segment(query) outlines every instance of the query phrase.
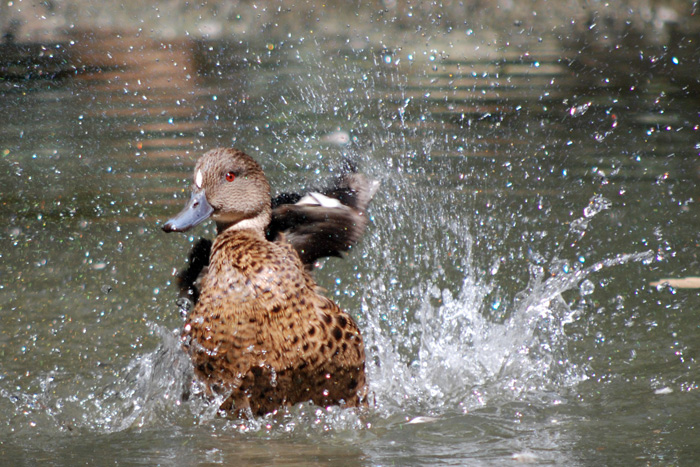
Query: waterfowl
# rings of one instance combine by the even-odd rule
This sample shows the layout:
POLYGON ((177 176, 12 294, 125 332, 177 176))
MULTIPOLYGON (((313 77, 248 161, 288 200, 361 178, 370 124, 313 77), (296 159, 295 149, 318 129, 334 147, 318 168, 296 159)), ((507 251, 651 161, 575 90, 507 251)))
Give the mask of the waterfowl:
POLYGON ((226 397, 221 408, 235 413, 259 415, 309 400, 320 406, 339 405, 352 407, 366 404, 365 358, 363 340, 356 323, 331 300, 323 296, 310 274, 311 266, 319 257, 341 254, 359 239, 367 223, 365 210, 379 184, 357 174, 347 173, 331 189, 302 196, 286 194, 271 201, 269 184, 259 164, 246 154, 236 149, 215 149, 202 156, 195 166, 192 196, 182 212, 162 225, 165 232, 184 231, 211 217, 217 224, 217 235, 211 245, 199 243, 190 257, 190 268, 179 278, 193 293, 194 308, 188 313, 182 334, 183 346, 192 358, 196 376, 202 380, 210 393, 226 397), (205 272, 198 287, 194 284, 201 271, 205 272), (208 262, 202 257, 210 251, 208 262))
MULTIPOLYGON (((350 249, 361 237, 369 220, 364 213, 379 186, 379 181, 369 180, 361 174, 356 173, 356 167, 348 162, 347 166, 335 180, 326 188, 311 190, 305 195, 294 193, 282 193, 271 200, 272 213, 270 222, 266 229, 266 238, 271 241, 279 240, 281 233, 298 253, 307 270, 311 271, 318 259, 326 257, 342 257, 342 253, 350 249)), ((211 252, 212 242, 206 238, 200 238, 194 245, 188 256, 187 266, 177 274, 177 283, 179 290, 179 297, 187 299, 187 307, 193 306, 198 300, 201 279, 206 273, 211 252)), ((183 228, 178 217, 164 224, 163 228, 166 232, 187 230, 191 227, 183 228)), ((195 204, 194 193, 188 204, 195 204)))

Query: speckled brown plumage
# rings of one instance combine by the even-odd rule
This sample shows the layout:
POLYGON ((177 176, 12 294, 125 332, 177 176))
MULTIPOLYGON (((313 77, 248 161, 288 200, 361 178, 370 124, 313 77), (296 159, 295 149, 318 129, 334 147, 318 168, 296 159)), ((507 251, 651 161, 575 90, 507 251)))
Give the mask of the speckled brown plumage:
MULTIPOLYGON (((322 295, 294 247, 280 233, 274 242, 266 238, 265 229, 270 219, 270 203, 269 188, 260 167, 248 156, 239 151, 225 150, 218 153, 208 153, 197 163, 195 193, 212 205, 211 217, 216 220, 219 232, 212 245, 209 266, 202 281, 199 299, 187 318, 183 333, 183 345, 192 357, 196 375, 204 381, 211 392, 227 397, 221 408, 239 413, 249 410, 257 416, 282 407, 310 400, 321 406, 335 405, 356 406, 366 404, 365 358, 363 341, 356 323, 332 301, 322 295), (236 172, 234 182, 222 182, 226 174, 236 172), (234 185, 239 180, 247 182, 234 185)), ((172 230, 181 230, 175 219, 166 224, 172 230)))
POLYGON ((308 400, 322 406, 341 404, 359 406, 365 395, 364 350, 361 335, 353 320, 332 301, 318 294, 315 283, 306 272, 298 256, 289 244, 268 242, 262 236, 249 231, 222 232, 215 240, 209 268, 198 303, 188 318, 185 327, 186 344, 192 356, 196 372, 216 392, 233 392, 223 408, 250 409, 255 414, 264 414, 284 405, 291 405, 308 400))

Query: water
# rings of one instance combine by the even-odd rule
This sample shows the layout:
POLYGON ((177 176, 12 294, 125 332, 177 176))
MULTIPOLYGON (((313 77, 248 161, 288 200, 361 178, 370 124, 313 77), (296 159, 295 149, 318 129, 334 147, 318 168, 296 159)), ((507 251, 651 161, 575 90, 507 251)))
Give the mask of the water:
POLYGON ((139 463, 188 465, 204 463, 398 465, 537 463, 575 465, 636 463, 686 465, 697 459, 699 298, 697 289, 649 285, 655 280, 698 275, 698 137, 697 88, 682 79, 697 72, 697 53, 678 65, 650 44, 625 45, 619 52, 580 45, 571 38, 526 33, 503 41, 488 30, 437 31, 426 44, 401 34, 374 37, 296 32, 278 40, 153 40, 138 34, 72 36, 53 51, 78 69, 51 79, 13 79, 0 82, 2 191, 2 269, 0 273, 0 453, 5 464, 139 463), (176 337, 181 320, 172 278, 196 236, 213 233, 209 225, 188 237, 162 233, 158 226, 184 204, 194 161, 206 149, 229 144, 245 149, 260 161, 278 192, 328 177, 348 157, 383 184, 371 207, 372 222, 362 243, 344 260, 328 260, 315 274, 329 295, 356 318, 366 339, 373 407, 363 412, 305 405, 253 421, 220 417, 214 404, 201 399, 176 337), (656 50, 658 60, 638 60, 656 50))

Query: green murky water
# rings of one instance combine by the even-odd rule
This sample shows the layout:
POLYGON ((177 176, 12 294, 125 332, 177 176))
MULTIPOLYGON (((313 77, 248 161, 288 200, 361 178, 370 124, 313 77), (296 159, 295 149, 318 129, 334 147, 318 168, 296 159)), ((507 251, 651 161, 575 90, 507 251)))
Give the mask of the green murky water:
MULTIPOLYGON (((272 42, 153 40, 137 35, 75 36, 49 48, 63 73, 28 78, 20 72, 0 82, 1 244, 0 303, 0 456, 7 465, 46 463, 200 464, 481 465, 518 461, 567 465, 616 464, 689 465, 698 452, 700 305, 699 289, 649 285, 658 279, 699 276, 700 219, 697 206, 700 140, 698 110, 697 53, 651 55, 642 43, 614 49, 525 34, 513 42, 482 32, 453 31, 421 40, 410 36, 375 39, 310 33, 272 42), (180 399, 190 377, 175 336, 181 321, 172 281, 195 237, 162 233, 158 226, 184 204, 194 160, 208 148, 234 145, 258 158, 278 192, 322 180, 349 158, 383 184, 371 208, 372 223, 364 240, 346 260, 329 260, 315 275, 331 296, 358 320, 367 342, 368 368, 375 404, 365 413, 303 406, 260 420, 235 420, 219 416, 205 401, 180 399)), ((193 235, 211 235, 210 225, 193 235)))

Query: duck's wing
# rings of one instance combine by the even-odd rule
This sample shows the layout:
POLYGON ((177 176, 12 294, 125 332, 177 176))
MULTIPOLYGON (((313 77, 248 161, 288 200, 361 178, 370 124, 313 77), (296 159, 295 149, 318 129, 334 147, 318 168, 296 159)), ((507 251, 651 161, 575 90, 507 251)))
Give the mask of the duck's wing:
POLYGON ((272 219, 267 232, 268 239, 274 241, 282 234, 292 244, 307 267, 312 268, 315 261, 321 257, 340 256, 343 251, 347 251, 361 238, 368 221, 366 210, 380 183, 357 173, 346 173, 337 178, 331 186, 325 189, 311 192, 303 196, 285 193, 272 200, 272 219))
POLYGON ((188 256, 188 265, 177 274, 177 283, 179 290, 179 298, 186 298, 190 300, 192 304, 196 304, 199 298, 200 284, 201 280, 204 276, 208 267, 211 251, 212 241, 205 238, 200 238, 194 245, 188 256))

